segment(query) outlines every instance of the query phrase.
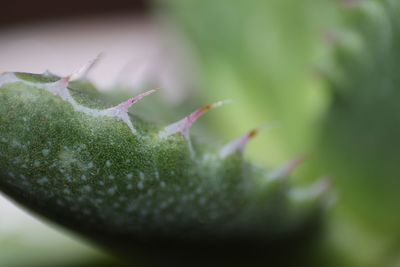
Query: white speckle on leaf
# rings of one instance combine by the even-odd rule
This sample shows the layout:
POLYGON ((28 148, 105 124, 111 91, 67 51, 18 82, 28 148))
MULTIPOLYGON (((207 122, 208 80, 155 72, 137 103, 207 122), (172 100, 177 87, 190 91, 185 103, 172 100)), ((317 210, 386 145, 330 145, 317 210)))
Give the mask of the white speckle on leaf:
POLYGON ((92 190, 91 186, 87 185, 85 185, 82 189, 83 192, 87 192, 87 193, 92 191, 92 190))
POLYGON ((63 190, 64 194, 65 194, 69 195, 71 192, 68 188, 66 188, 63 190))
POLYGON ((47 177, 43 177, 37 180, 37 182, 38 184, 43 185, 49 182, 48 178, 47 177))
POLYGON ((90 210, 85 208, 85 210, 84 208, 82 212, 86 215, 90 215, 91 213, 91 211, 90 210))
POLYGON ((165 209, 168 205, 168 203, 166 202, 162 202, 160 205, 160 209, 165 209))
POLYGON ((47 157, 49 155, 50 151, 49 149, 43 149, 42 151, 42 155, 45 157, 47 157))
POLYGON ((110 195, 114 195, 116 192, 117 188, 116 187, 112 187, 108 189, 107 193, 110 195))
POLYGON ((152 196, 153 194, 153 190, 151 189, 149 189, 147 193, 148 196, 152 196))
POLYGON ((201 197, 199 200, 199 204, 202 206, 204 206, 206 202, 206 198, 205 197, 201 197))
POLYGON ((144 185, 142 181, 140 181, 137 185, 137 186, 139 190, 143 190, 144 189, 144 185))
POLYGON ((166 183, 163 181, 161 181, 160 184, 161 188, 165 188, 166 187, 166 183))
POLYGON ((21 143, 17 140, 15 138, 12 142, 12 146, 18 148, 22 147, 21 146, 21 143))

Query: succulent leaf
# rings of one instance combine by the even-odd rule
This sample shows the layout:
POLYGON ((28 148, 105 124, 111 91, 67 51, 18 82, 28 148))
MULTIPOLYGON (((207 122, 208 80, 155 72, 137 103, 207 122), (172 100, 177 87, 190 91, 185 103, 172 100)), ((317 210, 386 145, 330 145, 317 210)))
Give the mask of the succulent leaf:
MULTIPOLYGON (((151 244, 158 240, 173 240, 181 242, 215 242, 245 238, 251 240, 272 240, 301 230, 321 209, 322 202, 320 192, 313 186, 306 190, 292 187, 288 179, 276 179, 276 174, 245 161, 242 154, 245 143, 255 135, 256 131, 252 131, 243 138, 221 150, 196 143, 193 149, 187 132, 193 122, 211 108, 221 106, 222 102, 200 108, 179 122, 163 128, 142 119, 137 115, 127 112, 132 105, 155 90, 148 91, 113 107, 98 103, 99 99, 86 95, 79 80, 75 82, 72 91, 70 81, 76 74, 64 78, 49 74, 5 73, 0 76, 0 189, 35 212, 102 243, 119 250, 127 250, 140 244, 151 244), (75 92, 82 92, 78 101, 74 99, 75 92)), ((280 176, 288 176, 290 171, 280 172, 280 176)), ((86 73, 87 66, 84 68, 76 73, 86 73)))

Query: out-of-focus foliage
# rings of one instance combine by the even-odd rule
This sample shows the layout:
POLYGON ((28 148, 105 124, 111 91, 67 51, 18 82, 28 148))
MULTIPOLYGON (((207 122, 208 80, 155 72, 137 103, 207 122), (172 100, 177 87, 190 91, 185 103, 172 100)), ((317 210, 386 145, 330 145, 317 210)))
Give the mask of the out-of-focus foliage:
POLYGON ((323 73, 332 92, 331 105, 327 114, 323 119, 324 128, 318 148, 318 154, 324 157, 329 169, 336 178, 339 185, 343 189, 342 196, 354 214, 361 215, 375 227, 389 231, 400 230, 400 212, 395 212, 398 208, 400 197, 400 179, 399 175, 400 145, 400 74, 400 1, 363 1, 344 11, 346 20, 345 25, 354 32, 352 36, 341 35, 340 30, 334 39, 336 68, 340 71, 332 76, 329 70, 323 73))
POLYGON ((398 210, 400 198, 400 173, 399 169, 400 151, 400 107, 398 103, 400 99, 400 77, 398 73, 400 66, 400 2, 389 0, 379 1, 371 0, 369 1, 353 1, 343 8, 343 25, 332 35, 333 55, 331 67, 321 66, 322 75, 325 79, 331 92, 331 104, 327 113, 322 120, 323 130, 316 142, 315 149, 318 159, 314 164, 317 170, 327 169, 334 177, 341 197, 338 206, 341 215, 351 219, 356 226, 354 231, 365 231, 364 238, 368 236, 369 241, 360 242, 363 257, 372 257, 365 245, 367 243, 375 248, 371 254, 379 254, 380 266, 384 260, 390 262, 398 256, 400 236, 400 214, 398 210))
POLYGON ((314 137, 315 123, 326 105, 326 94, 315 77, 313 66, 313 60, 320 50, 318 42, 322 40, 325 29, 335 21, 335 9, 330 1, 309 0, 301 1, 292 0, 286 1, 275 0, 265 1, 193 1, 177 0, 172 2, 172 14, 189 38, 204 72, 199 85, 199 95, 211 99, 232 98, 236 103, 213 116, 215 124, 222 134, 233 137, 253 127, 266 123, 276 123, 279 128, 256 140, 250 155, 256 157, 261 162, 272 161, 276 163, 307 150, 314 137))

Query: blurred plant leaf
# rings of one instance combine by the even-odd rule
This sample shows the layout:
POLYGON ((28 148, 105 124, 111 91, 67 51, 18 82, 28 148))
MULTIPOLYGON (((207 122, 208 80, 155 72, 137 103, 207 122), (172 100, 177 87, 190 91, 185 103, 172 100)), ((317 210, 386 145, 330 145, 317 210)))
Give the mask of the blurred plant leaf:
POLYGON ((314 141, 315 123, 327 104, 327 96, 319 82, 314 78, 313 59, 317 55, 318 45, 316 41, 321 39, 323 30, 335 20, 334 10, 330 2, 313 0, 299 1, 279 1, 275 0, 265 1, 192 1, 174 0, 170 6, 174 19, 187 35, 194 48, 202 68, 203 80, 198 86, 201 96, 212 99, 230 97, 238 104, 220 111, 215 117, 214 125, 222 135, 233 136, 257 125, 268 123, 278 123, 280 127, 257 140, 249 155, 261 162, 271 161, 276 163, 297 153, 304 153, 314 141), (220 125, 218 121, 225 121, 220 125))

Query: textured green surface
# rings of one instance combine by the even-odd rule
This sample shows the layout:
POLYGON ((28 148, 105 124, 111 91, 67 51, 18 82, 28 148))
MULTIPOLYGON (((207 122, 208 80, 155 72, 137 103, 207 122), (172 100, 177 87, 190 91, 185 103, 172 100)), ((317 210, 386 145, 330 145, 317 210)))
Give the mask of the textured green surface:
MULTIPOLYGON (((292 188, 286 175, 275 177, 267 171, 244 161, 241 154, 237 152, 225 158, 220 157, 217 149, 194 142, 195 154, 190 153, 187 142, 179 133, 161 140, 158 135, 160 128, 129 114, 137 132, 133 133, 125 123, 115 118, 98 115, 98 111, 88 112, 77 111, 72 104, 45 89, 50 84, 48 78, 39 75, 17 74, 18 81, 3 84, 0 90, 0 185, 3 191, 38 213, 90 237, 117 250, 123 251, 142 243, 156 246, 165 242, 230 242, 236 240, 270 241, 290 236, 304 227, 319 213, 322 204, 321 199, 325 183, 316 184, 307 188, 292 188)), ((74 83, 72 95, 79 93, 79 103, 92 107, 100 107, 97 103, 101 97, 93 98, 96 94, 91 87, 82 83, 74 83)))

